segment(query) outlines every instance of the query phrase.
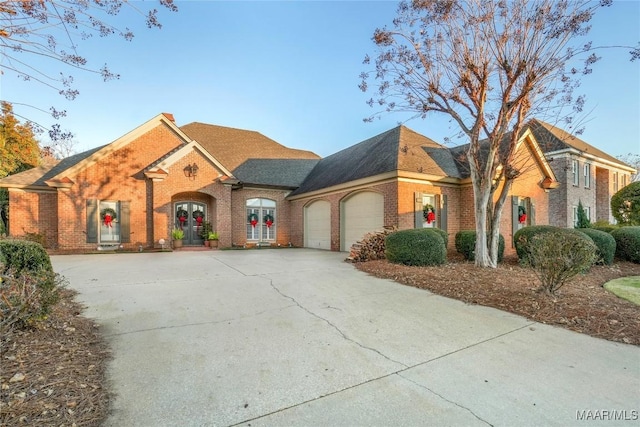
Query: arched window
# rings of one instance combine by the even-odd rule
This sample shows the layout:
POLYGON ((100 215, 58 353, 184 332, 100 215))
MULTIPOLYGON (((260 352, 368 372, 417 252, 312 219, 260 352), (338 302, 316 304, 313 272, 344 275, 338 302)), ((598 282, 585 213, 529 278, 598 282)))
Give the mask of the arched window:
POLYGON ((247 199, 246 206, 246 219, 247 241, 275 241, 276 231, 276 203, 274 200, 259 198, 247 199))

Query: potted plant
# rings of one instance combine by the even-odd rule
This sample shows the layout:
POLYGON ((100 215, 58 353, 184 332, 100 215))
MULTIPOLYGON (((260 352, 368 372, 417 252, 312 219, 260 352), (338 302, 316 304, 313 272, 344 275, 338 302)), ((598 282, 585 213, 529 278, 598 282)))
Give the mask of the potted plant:
POLYGON ((219 237, 218 233, 214 231, 210 231, 207 238, 210 244, 210 247, 215 248, 213 247, 217 248, 218 247, 218 243, 219 237))
POLYGON ((173 241, 173 245, 174 249, 181 248, 183 245, 184 232, 183 230, 178 228, 174 228, 171 233, 173 241))
POLYGON ((213 230, 211 223, 208 221, 202 221, 202 226, 199 233, 200 236, 203 240, 205 246, 210 246, 209 237, 208 238, 209 235, 213 230))

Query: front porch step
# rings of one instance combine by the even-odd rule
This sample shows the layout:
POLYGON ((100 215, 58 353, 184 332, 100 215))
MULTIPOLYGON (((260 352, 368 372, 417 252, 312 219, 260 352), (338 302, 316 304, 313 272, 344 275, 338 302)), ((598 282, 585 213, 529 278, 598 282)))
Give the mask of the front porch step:
POLYGON ((97 250, 100 251, 114 251, 118 249, 119 249, 120 245, 119 243, 104 243, 99 245, 98 244, 97 250))

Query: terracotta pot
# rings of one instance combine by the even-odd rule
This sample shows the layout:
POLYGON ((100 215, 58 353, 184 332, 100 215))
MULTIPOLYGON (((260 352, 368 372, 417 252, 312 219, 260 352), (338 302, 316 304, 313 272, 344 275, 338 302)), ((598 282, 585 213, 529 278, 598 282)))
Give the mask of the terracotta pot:
POLYGON ((204 246, 206 247, 210 247, 210 241, 208 240, 204 240, 204 246))
POLYGON ((217 248, 218 246, 218 240, 210 240, 209 243, 210 243, 210 247, 213 248, 217 248))
POLYGON ((175 249, 182 248, 183 246, 183 240, 173 240, 173 248, 175 249))

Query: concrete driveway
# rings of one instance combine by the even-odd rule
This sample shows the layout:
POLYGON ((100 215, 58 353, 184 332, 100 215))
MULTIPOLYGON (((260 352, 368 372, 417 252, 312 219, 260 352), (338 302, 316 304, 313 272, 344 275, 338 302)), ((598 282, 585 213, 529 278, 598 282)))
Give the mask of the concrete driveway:
POLYGON ((498 310, 465 304, 392 282, 371 277, 342 262, 345 254, 303 249, 83 255, 51 257, 56 271, 66 276, 87 308, 85 314, 99 321, 115 355, 108 370, 116 397, 107 426, 286 426, 563 425, 637 425, 640 406, 640 347, 617 344, 540 324, 498 310))

